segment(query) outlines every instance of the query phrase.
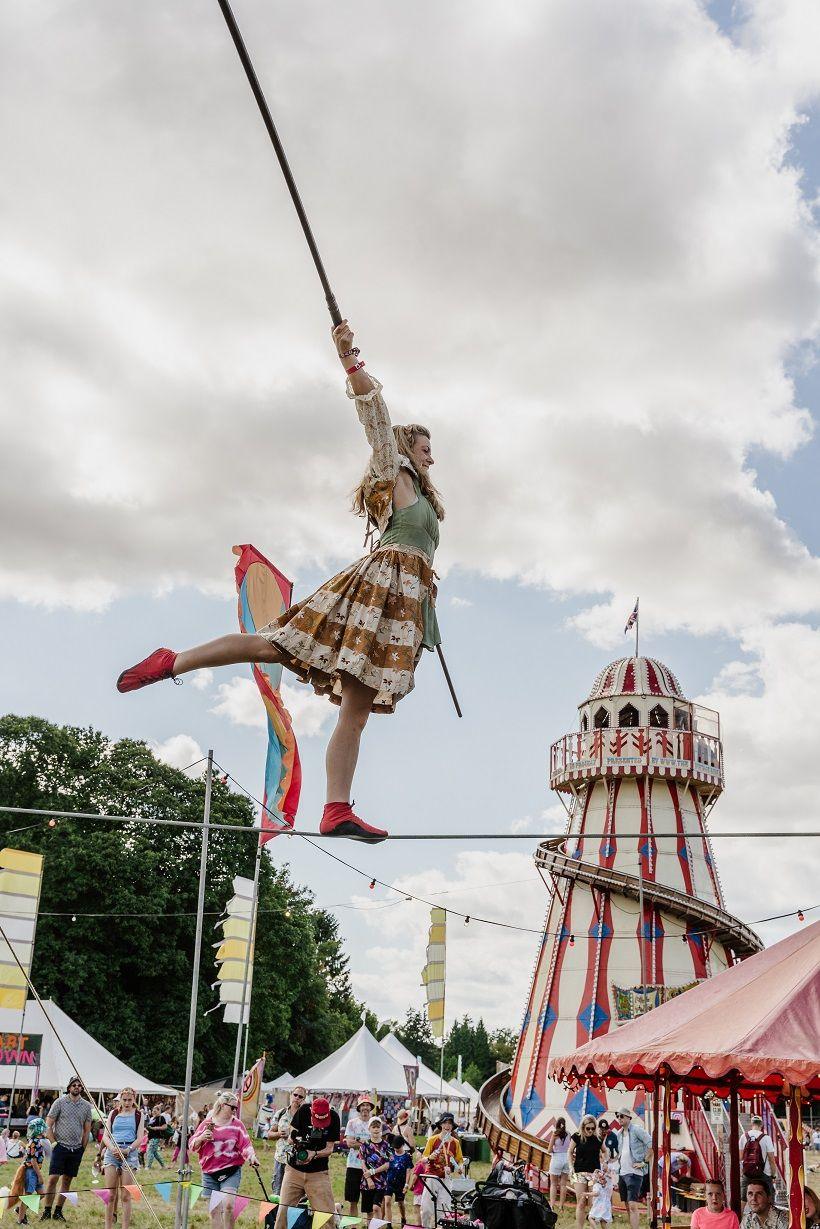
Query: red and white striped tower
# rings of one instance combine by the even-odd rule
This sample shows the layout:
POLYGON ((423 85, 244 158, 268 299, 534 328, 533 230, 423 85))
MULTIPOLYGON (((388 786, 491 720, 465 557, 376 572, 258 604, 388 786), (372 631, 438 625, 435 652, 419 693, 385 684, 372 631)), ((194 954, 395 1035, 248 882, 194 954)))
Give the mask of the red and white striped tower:
POLYGON ((588 698, 579 706, 579 729, 552 744, 549 782, 569 806, 567 836, 540 845, 535 860, 552 893, 504 1109, 515 1124, 531 1135, 544 1137, 560 1114, 574 1127, 584 1113, 607 1113, 607 1091, 586 1087, 572 1093, 545 1077, 549 1056, 566 1052, 666 999, 676 990, 711 975, 761 947, 756 934, 725 911, 719 877, 707 834, 706 816, 724 788, 719 715, 687 701, 674 674, 662 663, 642 656, 615 661, 598 674, 588 698))

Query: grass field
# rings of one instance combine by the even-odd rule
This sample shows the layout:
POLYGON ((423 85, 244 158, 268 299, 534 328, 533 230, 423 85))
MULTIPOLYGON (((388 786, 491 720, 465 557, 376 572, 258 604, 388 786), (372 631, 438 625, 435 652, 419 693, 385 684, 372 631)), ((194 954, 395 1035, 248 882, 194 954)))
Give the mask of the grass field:
MULTIPOLYGON (((66 1220, 81 1226, 104 1226, 104 1204, 91 1192, 101 1189, 102 1183, 93 1184, 91 1170, 92 1150, 88 1149, 79 1175, 72 1188, 79 1192, 79 1202, 76 1208, 66 1204, 66 1220)), ((144 1201, 135 1205, 132 1221, 133 1229, 138 1229, 159 1223, 164 1229, 173 1226, 176 1187, 172 1187, 172 1204, 165 1203, 153 1187, 145 1185, 144 1201)), ((262 1178, 269 1192, 273 1166, 273 1146, 257 1140, 255 1146, 260 1160, 262 1178)), ((331 1176, 335 1199, 341 1203, 343 1193, 345 1160, 343 1156, 334 1156, 331 1160, 331 1176)), ((140 1169, 138 1175, 140 1184, 177 1180, 176 1170, 170 1166, 161 1170, 154 1166, 150 1171, 140 1169)), ((239 1193, 255 1200, 263 1198, 259 1183, 252 1170, 245 1168, 239 1193)), ((189 1214, 189 1224, 203 1228, 210 1223, 206 1200, 201 1198, 189 1214)), ((257 1222, 259 1204, 253 1201, 242 1214, 239 1223, 250 1225, 257 1222)), ((18 1163, 10 1162, 0 1166, 0 1185, 9 1186, 18 1163)), ((557 1229, 575 1229, 574 1209, 560 1216, 557 1229)), ((489 1164, 473 1162, 471 1176, 479 1181, 487 1176, 489 1164)), ((816 1189, 820 1189, 820 1173, 808 1173, 808 1182, 816 1189)), ((621 1229, 628 1224, 625 1215, 615 1213, 614 1226, 621 1229)), ((690 1217, 676 1214, 673 1222, 677 1225, 687 1225, 690 1217)), ((3 1223, 9 1226, 14 1223, 14 1213, 7 1213, 3 1223)), ((28 1222, 33 1223, 40 1218, 29 1211, 28 1222)), ((399 1225, 398 1209, 394 1208, 394 1225, 399 1225)), ((199 1176, 197 1165, 191 1181, 196 1182, 199 1176)), ((807 1153, 807 1159, 820 1158, 819 1154, 807 1153)))

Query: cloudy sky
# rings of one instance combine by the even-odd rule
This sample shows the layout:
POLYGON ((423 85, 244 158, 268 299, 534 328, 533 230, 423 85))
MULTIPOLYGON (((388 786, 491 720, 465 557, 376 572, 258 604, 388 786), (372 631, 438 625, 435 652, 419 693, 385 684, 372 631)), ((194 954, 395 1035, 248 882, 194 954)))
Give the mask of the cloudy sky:
MULTIPOLYGON (((434 659, 425 658, 414 695, 368 731, 354 797, 364 816, 400 832, 511 833, 526 839, 403 843, 338 851, 364 871, 431 898, 538 931, 547 904, 528 834, 558 829, 562 812, 546 782, 548 744, 568 730, 598 668, 624 651, 623 621, 640 593, 643 647, 673 667, 687 691, 722 711, 729 785, 712 827, 740 832, 815 828, 820 775, 816 728, 820 679, 820 517, 817 510, 820 142, 818 131, 820 8, 810 0, 588 0, 463 0, 331 5, 313 0, 237 0, 237 13, 279 125, 341 305, 397 419, 429 424, 447 513, 440 556, 442 632, 466 717, 457 722, 434 659)), ((253 792, 261 788, 265 738, 252 685, 240 669, 122 698, 112 689, 118 671, 160 643, 180 648, 235 628, 231 545, 250 540, 293 576, 299 596, 360 551, 362 527, 346 508, 367 453, 329 344, 326 309, 265 134, 214 1, 114 5, 108 0, 31 0, 0 15, 4 173, 0 182, 0 393, 5 463, 0 487, 2 708, 146 739, 180 767, 208 748, 253 792)), ((419 1004, 425 913, 293 838, 272 847, 343 921, 357 989, 382 1016, 419 1004)), ((453 925, 450 1008, 517 1026, 535 953, 535 934, 453 925)), ((816 842, 725 839, 716 850, 730 907, 747 921, 819 903, 816 842)), ((322 808, 324 747, 334 712, 302 689, 288 689, 306 772, 300 823, 314 828, 322 808)), ((760 927, 770 941, 797 922, 760 927)))

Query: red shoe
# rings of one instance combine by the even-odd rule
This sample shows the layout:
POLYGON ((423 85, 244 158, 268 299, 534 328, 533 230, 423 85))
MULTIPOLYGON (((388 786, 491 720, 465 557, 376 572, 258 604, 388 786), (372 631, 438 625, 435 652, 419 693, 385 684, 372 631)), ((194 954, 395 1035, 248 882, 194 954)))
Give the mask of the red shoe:
POLYGON ((325 805, 319 831, 321 835, 337 837, 346 837, 366 843, 378 843, 388 838, 388 832, 370 825, 354 814, 350 803, 335 802, 325 805))
POLYGON ((174 677, 172 673, 177 654, 168 648, 160 648, 136 665, 124 671, 119 677, 116 685, 119 692, 124 693, 133 691, 153 683, 174 677))

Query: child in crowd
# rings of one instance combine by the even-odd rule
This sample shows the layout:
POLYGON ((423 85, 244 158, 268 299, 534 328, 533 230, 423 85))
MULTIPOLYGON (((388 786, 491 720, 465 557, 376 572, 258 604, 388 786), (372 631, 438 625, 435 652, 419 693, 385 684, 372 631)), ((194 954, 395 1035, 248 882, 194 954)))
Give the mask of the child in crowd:
POLYGON ((612 1196, 618 1170, 618 1163, 612 1160, 606 1167, 598 1169, 592 1176, 592 1203, 588 1216, 589 1221, 595 1229, 604 1229, 612 1223, 612 1196))
POLYGON ((421 1206, 425 1188, 421 1178, 431 1172, 430 1168, 426 1160, 423 1157, 413 1168, 408 1183, 409 1189, 412 1190, 413 1198, 413 1205, 416 1210, 416 1224, 420 1224, 421 1206))
MULTIPOLYGON (((46 1132, 46 1123, 41 1117, 35 1117, 30 1120, 27 1129, 27 1143, 22 1149, 22 1164, 15 1177, 12 1187, 12 1193, 22 1195, 43 1194, 44 1189, 42 1173, 45 1155, 42 1139, 46 1132)), ((19 1224, 27 1224, 27 1205, 19 1201, 17 1205, 17 1220, 19 1224)))
POLYGON ((407 1140, 400 1134, 390 1134, 387 1138, 391 1153, 387 1175, 387 1186, 383 1214, 384 1219, 392 1224, 392 1201, 395 1197, 399 1209, 402 1227, 407 1224, 405 1204, 405 1196, 410 1187, 409 1175, 413 1165, 411 1150, 407 1140))
POLYGON ((369 1139, 363 1141, 358 1151, 362 1164, 361 1211, 367 1216, 383 1217, 383 1203, 387 1189, 388 1171, 392 1152, 384 1136, 382 1119, 377 1116, 368 1121, 369 1139))
POLYGON ((10 1139, 7 1143, 6 1152, 7 1150, 7 1158, 17 1160, 22 1156, 23 1148, 19 1130, 15 1130, 12 1134, 10 1139))

